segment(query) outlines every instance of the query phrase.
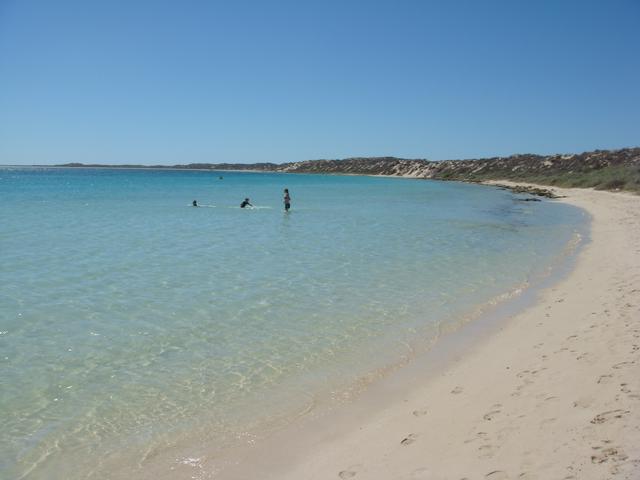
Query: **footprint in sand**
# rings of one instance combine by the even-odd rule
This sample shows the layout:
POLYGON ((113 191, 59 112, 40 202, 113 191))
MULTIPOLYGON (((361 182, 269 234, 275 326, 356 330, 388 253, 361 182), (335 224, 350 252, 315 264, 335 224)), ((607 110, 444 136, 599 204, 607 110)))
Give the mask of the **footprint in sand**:
POLYGON ((452 395, 453 394, 459 394, 463 392, 463 388, 459 386, 458 386, 451 390, 452 395))
POLYGON ((611 367, 614 369, 619 369, 635 363, 636 362, 630 361, 625 361, 616 364, 611 367))
MULTIPOLYGON (((607 462, 610 460, 617 462, 625 461, 628 457, 620 447, 609 447, 604 449, 598 453, 591 456, 592 463, 597 464, 607 462)), ((594 449, 599 449, 599 447, 594 447, 594 449)))
POLYGON ((518 480, 537 480, 539 477, 535 474, 528 472, 523 472, 518 477, 517 476, 518 480))
POLYGON ((606 374, 600 376, 597 381, 598 384, 605 384, 609 382, 611 380, 612 376, 611 374, 606 374))
POLYGON ((352 470, 344 470, 338 473, 338 477, 342 479, 347 479, 352 478, 356 476, 357 472, 352 470))
POLYGON ((405 445, 406 446, 411 444, 415 442, 418 436, 415 434, 410 434, 402 440, 400 441, 401 445, 405 445))
POLYGON ((485 475, 485 479, 490 480, 508 480, 509 478, 508 474, 506 472, 502 471, 493 471, 485 475))
POLYGON ((620 418, 631 412, 628 410, 618 409, 614 410, 601 413, 595 416, 591 421, 592 424, 601 424, 609 421, 615 419, 620 418))
POLYGON ((478 446, 479 458, 492 458, 494 455, 496 451, 496 447, 492 445, 487 444, 479 447, 478 446))
POLYGON ((475 437, 465 440, 464 443, 467 444, 478 440, 482 440, 487 438, 488 434, 485 432, 477 432, 475 437))
POLYGON ((426 409, 424 410, 414 410, 412 413, 412 415, 416 417, 420 417, 425 415, 429 412, 426 409))
POLYGON ((492 407, 492 410, 487 413, 483 416, 484 420, 491 421, 497 414, 501 413, 501 409, 502 405, 501 404, 497 404, 492 407))

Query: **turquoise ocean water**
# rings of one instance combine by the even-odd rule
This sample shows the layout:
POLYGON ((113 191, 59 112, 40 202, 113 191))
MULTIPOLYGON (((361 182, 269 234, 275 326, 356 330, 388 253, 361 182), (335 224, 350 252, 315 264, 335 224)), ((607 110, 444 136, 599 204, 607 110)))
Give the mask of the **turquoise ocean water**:
POLYGON ((371 177, 155 170, 18 168, 2 167, 0 175, 0 478, 30 479, 133 478, 152 461, 180 462, 195 449, 250 441, 259 432, 274 428, 352 389, 365 376, 396 363, 413 351, 427 347, 441 330, 473 315, 481 306, 506 297, 544 274, 587 222, 582 211, 557 202, 520 202, 511 193, 479 185, 371 177), (286 215, 282 210, 282 190, 289 187, 294 208, 286 215), (237 208, 244 197, 250 197, 257 209, 237 208), (203 208, 190 207, 195 198, 203 208))

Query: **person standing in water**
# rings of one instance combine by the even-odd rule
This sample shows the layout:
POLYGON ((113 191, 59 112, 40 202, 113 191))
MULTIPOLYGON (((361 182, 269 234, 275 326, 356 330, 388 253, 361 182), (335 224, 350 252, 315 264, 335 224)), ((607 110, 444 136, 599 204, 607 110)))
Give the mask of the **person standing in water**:
POLYGON ((194 207, 198 207, 197 200, 193 200, 192 205, 194 207))
POLYGON ((285 188, 284 191, 284 207, 286 212, 288 212, 291 206, 291 198, 289 192, 287 188, 285 188))
POLYGON ((245 200, 241 203, 240 208, 244 208, 248 206, 252 207, 254 206, 250 203, 250 199, 249 198, 245 198, 245 200))

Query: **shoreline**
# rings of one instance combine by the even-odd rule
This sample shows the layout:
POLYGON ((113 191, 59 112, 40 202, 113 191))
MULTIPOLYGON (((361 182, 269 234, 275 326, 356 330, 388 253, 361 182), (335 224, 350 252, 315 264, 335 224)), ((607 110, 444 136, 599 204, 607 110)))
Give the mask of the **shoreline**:
MULTIPOLYGON (((365 412, 375 412, 387 407, 391 400, 404 393, 406 386, 414 381, 418 373, 417 369, 428 368, 430 378, 435 376, 468 348, 473 348, 478 341, 477 335, 485 337, 494 333, 512 312, 518 312, 532 304, 538 291, 548 284, 554 284, 569 272, 579 250, 587 237, 589 220, 585 220, 559 254, 545 259, 545 266, 521 283, 516 284, 450 319, 439 327, 439 333, 428 342, 418 339, 422 336, 416 332, 416 341, 403 343, 408 352, 379 368, 371 368, 352 382, 332 385, 309 397, 310 403, 281 421, 278 425, 267 424, 237 432, 238 442, 223 443, 186 441, 169 446, 159 454, 155 451, 138 464, 140 478, 186 479, 197 478, 244 479, 264 476, 262 449, 269 450, 267 472, 273 470, 271 478, 280 478, 281 468, 286 462, 282 457, 290 449, 302 449, 300 438, 305 437, 303 445, 308 445, 317 433, 335 435, 333 424, 340 424, 341 432, 358 427, 353 419, 361 414, 354 409, 366 404, 365 412)), ((122 469, 122 475, 123 479, 128 469, 122 469)), ((415 178, 395 177, 407 180, 415 180, 415 178)), ((424 374, 419 380, 424 382, 424 374)))
MULTIPOLYGON (((258 474, 261 478, 370 478, 444 479, 477 478, 604 478, 615 473, 630 479, 640 471, 640 324, 632 321, 640 291, 632 288, 633 281, 640 281, 640 198, 631 194, 572 189, 552 189, 564 196, 562 200, 585 210, 592 216, 591 243, 583 246, 570 273, 537 293, 537 300, 492 329, 476 325, 480 337, 460 344, 444 363, 430 366, 430 372, 393 373, 390 380, 371 387, 371 391, 344 408, 334 420, 343 418, 337 431, 321 417, 302 431, 293 426, 232 466, 226 465, 215 478, 236 479, 258 474), (376 395, 397 396, 390 402, 375 405, 376 395), (617 302, 616 293, 627 300, 617 302)), ((446 339, 438 349, 450 347, 446 339)))
MULTIPOLYGON (((604 232, 594 244, 568 242, 564 252, 544 262, 549 271, 468 312, 441 331, 432 349, 415 353, 409 345, 407 359, 361 378, 365 388, 327 408, 309 409, 264 438, 251 432, 237 432, 254 446, 212 450, 201 442, 191 451, 196 458, 168 453, 187 452, 169 447, 167 452, 149 451, 137 465, 142 478, 286 479, 291 478, 429 478, 458 480, 476 478, 611 478, 602 476, 620 472, 632 479, 640 470, 640 441, 638 413, 631 404, 640 402, 639 322, 629 320, 638 317, 639 289, 632 288, 633 281, 640 287, 640 197, 628 194, 586 190, 554 189, 561 194, 562 201, 582 209, 591 219, 585 222, 586 238, 593 242, 593 230, 604 232), (610 374, 599 375, 596 384, 617 386, 619 392, 607 401, 579 385, 580 398, 572 402, 573 409, 553 417, 544 414, 540 425, 527 424, 522 418, 533 416, 531 403, 540 403, 542 392, 526 395, 538 385, 557 387, 553 376, 574 372, 574 362, 552 357, 575 355, 578 367, 603 365, 612 358, 616 339, 622 339, 631 350, 626 359, 615 358, 610 374), (599 442, 581 445, 591 456, 591 463, 602 468, 584 473, 584 462, 564 476, 547 460, 541 467, 528 457, 551 457, 555 452, 542 449, 549 444, 545 429, 555 429, 560 415, 573 416, 578 408, 589 409, 598 402, 605 406, 586 423, 608 433, 599 442), (554 351, 543 342, 530 345, 531 338, 558 336, 551 318, 574 332, 565 338, 572 348, 557 344, 554 351), (578 315, 608 322, 604 325, 590 324, 588 331, 572 317, 578 315), (491 460, 506 460, 494 470, 483 473, 476 467, 491 460), (528 471, 511 469, 513 462, 526 452, 528 471), (595 332, 608 335, 607 352, 602 352, 595 332), (476 429, 477 439, 459 429, 464 421, 476 429), (495 368, 503 351, 511 354, 502 370, 495 368), (507 397, 501 382, 520 382, 507 397), (496 400, 485 413, 477 410, 489 397, 496 400), (451 389, 441 388, 446 378, 460 378, 451 389), (496 389, 496 396, 487 395, 479 380, 496 389), (537 328, 523 328, 523 316, 536 323, 537 328), (612 328, 610 317, 617 315, 628 320, 621 327, 619 318, 612 328), (508 450, 513 442, 527 447, 526 451, 508 450), (560 286, 569 285, 562 298, 554 299, 560 286), (609 427, 622 423, 623 435, 609 427), (618 301, 614 287, 629 301, 618 301), (576 339, 591 335, 591 344, 576 339), (595 306, 587 317, 585 304, 595 306), (541 323, 529 312, 538 310, 541 323), (493 443, 484 443, 487 435, 493 435, 493 443), (459 463, 467 470, 451 469, 459 463), (576 281, 576 271, 586 270, 576 281), (627 403, 617 407, 624 395, 627 403), (446 439, 448 450, 439 444, 446 439), (401 434, 395 443, 389 441, 401 434)), ((561 424, 567 428, 564 446, 575 441, 577 426, 561 424)), ((553 407, 567 398, 554 392, 543 397, 553 407)), ((538 186, 502 181, 484 182, 493 187, 538 186)))

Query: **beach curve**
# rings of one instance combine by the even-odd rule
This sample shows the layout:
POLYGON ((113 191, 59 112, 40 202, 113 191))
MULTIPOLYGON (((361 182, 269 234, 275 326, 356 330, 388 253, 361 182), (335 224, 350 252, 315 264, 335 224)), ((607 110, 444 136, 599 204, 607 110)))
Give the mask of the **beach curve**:
POLYGON ((512 317, 498 330, 464 352, 435 375, 426 375, 389 405, 371 412, 363 405, 364 414, 333 434, 306 432, 301 438, 263 448, 259 455, 226 470, 217 478, 240 478, 259 473, 260 478, 297 479, 343 478, 368 479, 515 479, 554 478, 568 479, 637 478, 640 469, 640 196, 583 189, 554 189, 566 202, 586 210, 592 216, 591 242, 583 248, 571 273, 555 285, 542 291, 535 305, 512 317))

